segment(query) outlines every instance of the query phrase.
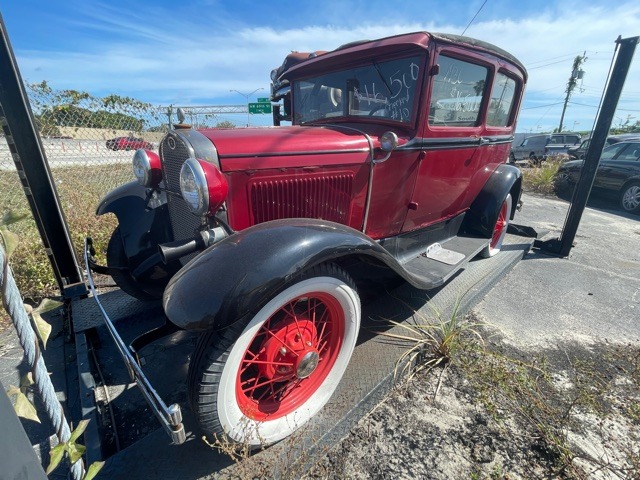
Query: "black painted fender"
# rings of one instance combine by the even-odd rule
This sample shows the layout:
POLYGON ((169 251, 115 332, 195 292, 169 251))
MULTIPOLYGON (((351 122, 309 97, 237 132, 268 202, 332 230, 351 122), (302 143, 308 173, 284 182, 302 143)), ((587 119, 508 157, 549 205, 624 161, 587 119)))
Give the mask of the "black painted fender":
POLYGON ((198 330, 214 328, 223 328, 246 316, 254 314, 298 274, 316 265, 350 255, 363 256, 387 265, 414 285, 419 286, 419 281, 406 272, 390 253, 373 240, 360 232, 344 225, 315 219, 288 219, 262 223, 232 235, 206 249, 186 265, 170 281, 163 295, 163 306, 168 319, 180 328, 198 330))
POLYGON ((106 213, 113 213, 117 218, 127 257, 135 264, 137 256, 148 256, 149 252, 155 253, 158 244, 171 240, 167 229, 160 224, 166 224, 166 200, 166 195, 163 191, 153 200, 149 203, 148 189, 134 181, 125 184, 109 192, 100 202, 96 210, 96 215, 102 215, 106 213), (150 238, 150 232, 153 232, 153 236, 158 238, 150 238))
POLYGON ((505 164, 500 164, 488 179, 483 188, 470 207, 465 217, 463 227, 464 231, 481 235, 490 238, 492 234, 503 201, 509 192, 512 196, 512 210, 509 217, 513 219, 520 198, 522 181, 520 170, 516 166, 505 164))

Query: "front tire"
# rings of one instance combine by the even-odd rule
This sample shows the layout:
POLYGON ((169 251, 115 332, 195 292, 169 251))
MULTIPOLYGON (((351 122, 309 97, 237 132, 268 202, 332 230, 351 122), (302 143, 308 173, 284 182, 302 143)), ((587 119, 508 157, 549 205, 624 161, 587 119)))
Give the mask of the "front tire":
POLYGON ((215 436, 223 435, 235 442, 245 444, 252 448, 269 445, 291 435, 315 415, 329 400, 343 375, 355 346, 360 324, 360 302, 354 283, 343 270, 333 264, 324 264, 310 270, 287 286, 253 316, 239 321, 220 331, 206 332, 198 341, 189 367, 188 390, 191 406, 202 429, 208 434, 215 436))
POLYGON ((621 192, 620 197, 620 205, 623 210, 630 213, 640 213, 640 182, 632 182, 626 185, 625 185, 621 192))
MULTIPOLYGON (((152 295, 144 291, 126 268, 121 270, 114 270, 111 275, 115 283, 120 289, 131 296, 144 301, 152 300, 156 298, 152 295)), ((128 259, 125 252, 122 237, 118 226, 113 232, 108 244, 106 254, 108 267, 128 267, 128 259)))
POLYGON ((483 258, 488 258, 494 256, 501 251, 502 244, 507 232, 510 217, 512 209, 512 197, 508 193, 502 204, 495 224, 490 242, 480 253, 483 258))

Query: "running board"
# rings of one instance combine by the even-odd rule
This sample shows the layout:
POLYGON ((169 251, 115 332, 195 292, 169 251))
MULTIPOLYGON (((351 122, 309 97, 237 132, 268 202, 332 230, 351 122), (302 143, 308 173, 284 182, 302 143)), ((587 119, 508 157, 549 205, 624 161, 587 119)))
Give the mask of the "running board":
POLYGON ((407 272, 421 280, 429 288, 436 288, 444 283, 463 267, 469 261, 480 253, 489 243, 490 239, 474 237, 456 236, 440 243, 431 245, 423 252, 402 265, 407 272))

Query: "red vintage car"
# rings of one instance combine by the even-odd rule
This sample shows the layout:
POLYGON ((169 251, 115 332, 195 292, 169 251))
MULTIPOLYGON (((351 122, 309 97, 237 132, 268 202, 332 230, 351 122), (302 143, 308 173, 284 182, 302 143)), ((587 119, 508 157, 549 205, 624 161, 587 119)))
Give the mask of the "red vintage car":
MULTIPOLYGON (((329 52, 297 53, 272 74, 272 100, 283 100, 276 112, 276 123, 291 122, 285 127, 196 130, 180 123, 164 137, 157 152, 137 150, 133 162, 136 180, 106 195, 96 213, 114 213, 120 222, 107 247, 107 267, 92 262, 90 241, 87 256, 94 270, 111 274, 123 291, 142 299, 163 297, 164 312, 174 328, 201 331, 189 368, 188 393, 191 407, 205 433, 227 435, 231 440, 256 446, 277 442, 302 426, 327 403, 347 367, 358 336, 361 312, 359 289, 372 270, 385 270, 424 290, 442 285, 473 257, 497 255, 521 194, 520 171, 507 163, 527 74, 520 61, 500 48, 468 37, 420 32, 346 45, 329 52)), ((110 325, 132 375, 175 442, 184 440, 179 405, 166 406, 148 383, 138 363, 110 325)))
POLYGON ((153 145, 141 138, 133 137, 117 137, 106 141, 106 147, 111 150, 123 150, 152 149, 153 145))

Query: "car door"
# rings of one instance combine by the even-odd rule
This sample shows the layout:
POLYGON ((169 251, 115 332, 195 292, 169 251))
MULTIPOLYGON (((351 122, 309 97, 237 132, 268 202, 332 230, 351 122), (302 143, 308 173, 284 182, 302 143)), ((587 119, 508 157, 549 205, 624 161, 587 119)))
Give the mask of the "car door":
POLYGON ((416 182, 411 199, 411 207, 408 212, 402 231, 408 231, 427 226, 455 215, 467 208, 471 182, 476 172, 481 169, 480 163, 488 160, 486 156, 478 154, 482 129, 481 111, 484 97, 490 89, 486 87, 491 67, 477 59, 466 57, 456 51, 442 48, 435 59, 438 66, 438 73, 432 77, 430 97, 428 104, 428 122, 423 139, 423 146, 418 165, 416 182))
POLYGON ((607 190, 619 191, 624 184, 639 168, 640 148, 640 143, 621 143, 614 146, 615 154, 609 158, 605 158, 604 151, 594 182, 594 187, 607 190))

